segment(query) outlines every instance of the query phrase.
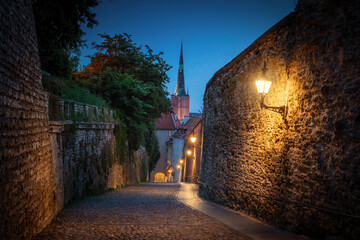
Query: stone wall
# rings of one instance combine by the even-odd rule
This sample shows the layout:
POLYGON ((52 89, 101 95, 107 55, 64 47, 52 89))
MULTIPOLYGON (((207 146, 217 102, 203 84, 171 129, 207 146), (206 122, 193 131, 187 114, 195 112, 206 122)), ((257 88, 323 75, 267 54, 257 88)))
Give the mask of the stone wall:
POLYGON ((80 103, 59 100, 57 105, 53 105, 50 111, 56 114, 60 121, 51 121, 52 143, 54 154, 53 161, 56 165, 57 201, 60 209, 71 200, 90 194, 95 194, 100 193, 110 188, 116 188, 142 181, 146 181, 147 175, 147 159, 144 148, 142 148, 130 156, 127 150, 127 146, 119 146, 127 143, 121 140, 122 129, 121 124, 114 122, 113 111, 110 109, 97 107, 80 103))
POLYGON ((41 82, 41 76, 34 19, 30 0, 2 0, 0 8, 0 167, 0 239, 30 239, 45 227, 69 200, 87 194, 98 193, 111 188, 146 180, 147 169, 145 149, 140 149, 129 157, 125 141, 117 141, 122 137, 121 124, 115 123, 112 110, 71 102, 56 102, 55 107, 53 98, 50 112, 48 105, 49 95, 43 89, 41 82), (120 149, 124 150, 124 154, 120 154, 120 149), (49 121, 49 114, 51 119, 56 121, 49 121))
POLYGON ((332 1, 318 0, 316 1, 300 1, 295 11, 270 29, 243 52, 216 73, 207 85, 204 97, 204 137, 200 192, 202 196, 248 214, 268 223, 293 231, 321 238, 356 239, 360 234, 360 87, 360 1, 332 1), (284 121, 281 114, 260 108, 260 97, 257 93, 255 80, 260 74, 265 60, 268 68, 267 76, 273 80, 271 88, 265 99, 266 104, 272 106, 288 105, 288 113, 284 121))
POLYGON ((50 142, 47 106, 47 93, 43 91, 41 83, 40 64, 38 54, 35 27, 31 4, 31 0, 2 0, 0 7, 0 122, 1 126, 0 139, 0 239, 28 239, 48 224, 55 215, 56 201, 54 197, 55 188, 54 179, 54 166, 52 162, 51 146, 50 142))

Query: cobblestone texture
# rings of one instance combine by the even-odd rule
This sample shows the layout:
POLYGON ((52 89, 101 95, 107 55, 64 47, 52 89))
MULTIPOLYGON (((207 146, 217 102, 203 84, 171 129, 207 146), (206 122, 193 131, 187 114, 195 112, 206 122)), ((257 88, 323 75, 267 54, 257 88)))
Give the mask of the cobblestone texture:
POLYGON ((86 198, 68 206, 55 218, 51 224, 44 229, 35 239, 45 239, 249 239, 232 229, 212 218, 196 210, 190 208, 179 202, 176 198, 176 194, 179 189, 179 185, 175 184, 139 184, 99 196, 95 196, 86 198))

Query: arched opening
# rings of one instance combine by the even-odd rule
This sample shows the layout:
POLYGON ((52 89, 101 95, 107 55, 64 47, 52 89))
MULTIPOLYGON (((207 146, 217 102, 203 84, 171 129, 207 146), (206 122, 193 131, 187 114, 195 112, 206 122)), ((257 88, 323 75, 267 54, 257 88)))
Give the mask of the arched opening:
POLYGON ((165 174, 163 173, 159 172, 157 173, 156 173, 154 178, 154 182, 165 182, 165 174))

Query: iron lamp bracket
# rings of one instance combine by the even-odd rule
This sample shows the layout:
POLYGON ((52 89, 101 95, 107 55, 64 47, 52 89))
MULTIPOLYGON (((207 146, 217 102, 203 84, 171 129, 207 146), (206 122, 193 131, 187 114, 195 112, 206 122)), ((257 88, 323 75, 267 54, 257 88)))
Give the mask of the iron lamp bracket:
POLYGON ((281 106, 277 107, 271 106, 266 105, 264 101, 265 101, 265 98, 266 94, 262 94, 261 96, 261 100, 260 104, 261 108, 267 109, 271 111, 276 112, 282 115, 282 116, 284 120, 286 119, 287 111, 287 106, 281 106))

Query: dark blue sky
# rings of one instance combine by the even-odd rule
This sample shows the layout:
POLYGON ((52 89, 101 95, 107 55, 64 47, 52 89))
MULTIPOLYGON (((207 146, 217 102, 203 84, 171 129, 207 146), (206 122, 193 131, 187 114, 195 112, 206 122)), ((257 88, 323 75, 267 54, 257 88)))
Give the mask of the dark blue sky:
MULTIPOLYGON (((105 33, 112 35, 125 32, 131 35, 133 40, 139 45, 149 45, 155 52, 164 51, 163 59, 173 67, 168 73, 170 81, 167 85, 170 93, 175 90, 176 84, 181 40, 183 40, 184 56, 185 88, 189 89, 190 99, 190 112, 199 112, 201 108, 206 84, 217 70, 230 61, 266 31, 294 9, 295 5, 293 0, 217 0, 185 0, 181 1, 165 0, 103 0, 95 10, 99 24, 92 29, 84 29, 86 33, 84 38, 89 46, 91 42, 100 41, 97 33, 105 33)), ((95 53, 91 48, 83 48, 80 60, 80 65, 86 65, 91 61, 84 56, 95 53)))

